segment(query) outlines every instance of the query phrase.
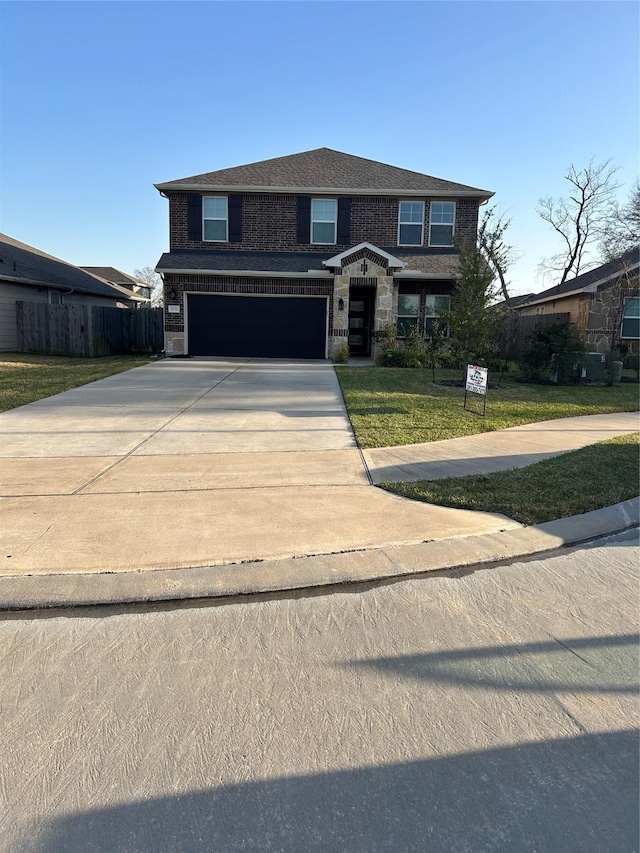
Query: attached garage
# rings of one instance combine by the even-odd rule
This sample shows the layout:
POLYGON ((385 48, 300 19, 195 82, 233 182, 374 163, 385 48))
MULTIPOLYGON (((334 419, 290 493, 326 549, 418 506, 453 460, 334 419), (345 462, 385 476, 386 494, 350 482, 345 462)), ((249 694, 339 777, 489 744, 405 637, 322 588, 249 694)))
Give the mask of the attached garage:
POLYGON ((327 329, 327 297, 260 295, 210 294, 188 293, 186 317, 188 334, 187 348, 190 355, 203 356, 324 359, 326 355, 327 329))

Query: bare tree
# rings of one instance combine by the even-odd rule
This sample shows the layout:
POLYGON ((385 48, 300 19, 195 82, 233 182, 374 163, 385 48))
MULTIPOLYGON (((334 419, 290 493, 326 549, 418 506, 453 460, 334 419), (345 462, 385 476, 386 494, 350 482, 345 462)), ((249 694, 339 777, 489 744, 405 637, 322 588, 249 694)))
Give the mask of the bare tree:
POLYGON ((162 307, 164 303, 163 296, 163 284, 160 275, 150 266, 134 269, 134 275, 138 281, 150 288, 151 303, 152 307, 162 307))
POLYGON ((618 258, 640 245, 640 181, 636 180, 631 189, 627 203, 622 205, 615 203, 611 211, 610 217, 604 225, 601 241, 602 259, 606 261, 618 258))
POLYGON ((590 247, 601 238, 606 223, 611 217, 615 193, 620 186, 614 179, 618 168, 612 165, 610 160, 597 164, 592 159, 585 168, 577 169, 572 163, 564 177, 570 184, 569 196, 562 198, 547 197, 540 199, 537 209, 539 216, 552 227, 560 237, 562 248, 556 255, 542 261, 539 268, 547 273, 553 273, 558 284, 562 284, 570 277, 578 276, 590 263, 588 255, 590 247))
POLYGON ((501 292, 508 308, 509 302, 509 296, 507 280, 507 273, 508 269, 516 259, 514 247, 505 241, 505 234, 511 223, 511 219, 505 219, 504 214, 499 214, 495 206, 486 210, 479 225, 478 234, 478 241, 480 249, 486 261, 499 282, 501 292))

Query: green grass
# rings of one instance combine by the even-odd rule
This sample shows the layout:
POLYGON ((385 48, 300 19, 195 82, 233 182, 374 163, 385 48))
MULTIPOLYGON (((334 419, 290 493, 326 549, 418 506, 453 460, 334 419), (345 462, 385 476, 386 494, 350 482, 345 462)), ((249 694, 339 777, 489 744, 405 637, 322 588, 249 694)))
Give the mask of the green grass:
MULTIPOLYGON (((500 388, 488 392, 486 418, 463 410, 464 389, 447 387, 432 383, 430 371, 422 369, 377 368, 336 368, 350 418, 360 446, 368 448, 420 443, 492 431, 522 424, 565 417, 636 410, 640 408, 639 387, 637 383, 624 383, 613 386, 576 386, 562 387, 521 383, 505 376, 500 388)), ((460 372, 439 370, 435 380, 460 378, 460 372)), ((473 395, 474 407, 479 408, 482 402, 480 397, 473 395)))
POLYGON ((536 524, 583 513, 635 497, 640 493, 640 432, 618 437, 552 458, 524 468, 490 474, 408 483, 383 483, 381 487, 404 497, 450 507, 501 513, 525 525, 536 524))
POLYGON ((100 358, 74 358, 55 356, 8 353, 0 353, 0 412, 5 411, 41 399, 129 369, 149 363, 150 358, 143 356, 119 356, 100 358))

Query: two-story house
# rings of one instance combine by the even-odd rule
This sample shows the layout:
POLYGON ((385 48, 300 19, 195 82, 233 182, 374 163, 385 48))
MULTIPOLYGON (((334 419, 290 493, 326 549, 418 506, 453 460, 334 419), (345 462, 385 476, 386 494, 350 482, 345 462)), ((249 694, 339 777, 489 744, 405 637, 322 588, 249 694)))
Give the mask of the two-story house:
POLYGON ((172 354, 291 358, 327 358, 347 342, 351 355, 372 355, 372 333, 395 323, 400 337, 413 325, 428 334, 430 321, 448 302, 455 283, 457 261, 456 236, 476 236, 479 205, 492 196, 491 192, 328 149, 323 148, 158 184, 156 188, 169 199, 170 251, 162 256, 156 269, 164 278, 166 351, 172 354))

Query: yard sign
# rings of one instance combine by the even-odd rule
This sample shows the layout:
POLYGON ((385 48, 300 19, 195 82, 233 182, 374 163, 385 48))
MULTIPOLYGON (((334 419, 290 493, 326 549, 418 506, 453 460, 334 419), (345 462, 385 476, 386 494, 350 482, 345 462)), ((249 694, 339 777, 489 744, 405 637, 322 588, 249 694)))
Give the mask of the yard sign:
POLYGON ((480 395, 483 397, 483 409, 481 413, 475 412, 485 417, 486 411, 488 369, 483 367, 472 365, 467 365, 467 373, 465 387, 464 408, 467 409, 467 397, 469 393, 480 395))

